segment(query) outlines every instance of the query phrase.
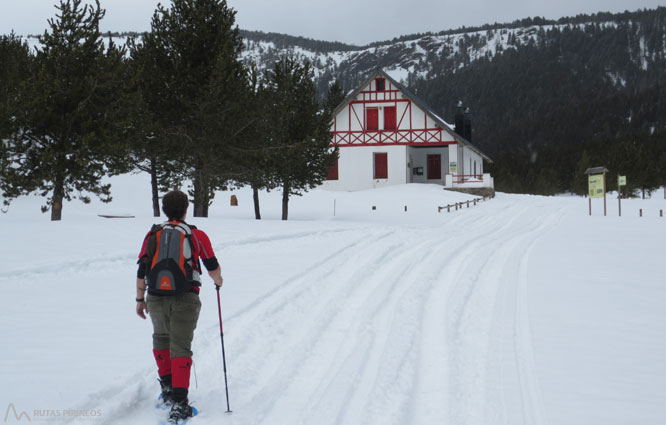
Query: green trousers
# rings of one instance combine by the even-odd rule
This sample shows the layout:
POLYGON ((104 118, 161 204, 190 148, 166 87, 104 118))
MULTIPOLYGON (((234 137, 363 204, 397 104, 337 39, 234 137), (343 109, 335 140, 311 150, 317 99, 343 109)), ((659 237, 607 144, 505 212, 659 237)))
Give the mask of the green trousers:
POLYGON ((191 292, 187 292, 178 295, 160 296, 148 295, 146 300, 153 327, 153 350, 159 350, 170 349, 171 358, 183 357, 192 358, 191 346, 201 307, 199 295, 191 292))

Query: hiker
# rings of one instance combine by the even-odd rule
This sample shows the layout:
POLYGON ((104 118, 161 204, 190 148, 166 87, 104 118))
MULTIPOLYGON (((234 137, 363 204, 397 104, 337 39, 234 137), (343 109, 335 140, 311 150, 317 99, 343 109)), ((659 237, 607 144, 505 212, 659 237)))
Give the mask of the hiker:
POLYGON ((166 194, 162 200, 162 210, 169 220, 161 225, 154 225, 144 240, 139 256, 137 276, 136 314, 144 320, 149 312, 153 326, 153 352, 157 365, 161 392, 160 401, 165 406, 171 406, 169 421, 175 424, 192 416, 197 413, 187 402, 192 356, 191 346, 201 306, 199 295, 201 283, 200 258, 216 286, 221 287, 223 283, 220 267, 207 234, 185 222, 189 202, 186 194, 177 189, 166 194), (144 299, 146 289, 148 293, 144 299))

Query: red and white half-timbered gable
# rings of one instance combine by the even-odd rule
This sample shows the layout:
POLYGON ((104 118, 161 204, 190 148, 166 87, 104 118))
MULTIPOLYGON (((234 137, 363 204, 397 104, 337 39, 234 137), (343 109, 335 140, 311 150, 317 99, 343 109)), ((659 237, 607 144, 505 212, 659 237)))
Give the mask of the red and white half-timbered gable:
POLYGON ((356 190, 408 183, 434 183, 449 187, 493 187, 491 175, 483 173, 483 160, 490 161, 488 157, 458 134, 419 99, 381 70, 376 70, 362 85, 348 96, 335 110, 331 129, 333 133, 333 145, 338 146, 340 155, 337 164, 332 168, 324 187, 334 190, 356 190))

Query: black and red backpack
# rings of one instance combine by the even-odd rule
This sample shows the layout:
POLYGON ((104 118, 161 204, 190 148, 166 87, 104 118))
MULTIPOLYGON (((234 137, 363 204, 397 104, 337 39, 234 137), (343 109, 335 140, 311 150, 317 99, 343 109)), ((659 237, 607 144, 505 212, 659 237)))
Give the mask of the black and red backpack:
POLYGON ((190 291, 192 287, 201 285, 201 268, 198 260, 194 260, 194 245, 192 241, 192 230, 197 228, 180 221, 170 221, 152 227, 150 232, 147 236, 145 255, 139 260, 144 262, 146 270, 146 281, 149 294, 158 295, 171 295, 190 291))

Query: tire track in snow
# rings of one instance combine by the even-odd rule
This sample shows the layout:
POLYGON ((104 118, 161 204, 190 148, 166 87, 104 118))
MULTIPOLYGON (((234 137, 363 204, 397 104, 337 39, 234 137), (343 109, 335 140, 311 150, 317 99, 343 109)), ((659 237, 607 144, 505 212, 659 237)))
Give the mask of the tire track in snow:
MULTIPOLYGON (((483 258, 485 244, 502 238, 505 231, 511 227, 513 221, 509 219, 499 228, 486 227, 487 221, 475 222, 476 227, 471 230, 467 229, 462 238, 457 238, 454 245, 441 243, 437 248, 436 257, 447 259, 438 268, 430 272, 433 277, 422 307, 423 315, 421 330, 417 379, 416 386, 412 389, 413 399, 408 423, 420 424, 441 422, 450 416, 452 400, 458 389, 451 377, 451 369, 455 369, 447 360, 451 358, 454 345, 447 342, 451 333, 449 322, 458 323, 465 304, 451 308, 450 298, 456 291, 460 291, 458 281, 463 280, 470 267, 474 268, 473 273, 477 274, 485 267, 485 263, 478 264, 478 258, 483 258), (434 340, 442 342, 432 344, 434 340)), ((471 288, 466 290, 464 299, 467 303, 471 294, 471 288)))
POLYGON ((526 237, 521 249, 517 249, 520 260, 515 265, 514 305, 513 322, 514 329, 513 348, 515 357, 516 373, 518 377, 523 415, 523 423, 540 425, 548 423, 537 376, 533 349, 531 324, 529 316, 529 289, 528 266, 530 256, 536 242, 543 233, 545 229, 551 227, 561 219, 563 212, 561 210, 550 215, 552 219, 542 223, 537 232, 532 233, 526 237))
MULTIPOLYGON (((393 279, 384 276, 376 277, 364 286, 374 286, 373 292, 358 307, 338 309, 335 320, 347 320, 357 310, 354 321, 357 325, 351 332, 347 329, 347 335, 363 335, 358 346, 350 343, 343 351, 338 350, 339 366, 331 367, 333 378, 312 378, 314 371, 305 373, 312 381, 329 383, 314 390, 315 395, 308 398, 306 414, 299 409, 294 409, 298 414, 286 423, 309 423, 373 423, 383 411, 385 419, 382 423, 405 422, 395 418, 406 417, 408 410, 405 404, 414 380, 413 368, 415 363, 416 341, 420 332, 422 304, 428 299, 427 292, 432 286, 432 279, 423 279, 424 273, 430 274, 426 265, 437 257, 437 253, 432 251, 424 258, 424 247, 433 243, 432 238, 423 238, 423 242, 409 250, 409 255, 401 254, 398 261, 393 256, 389 262, 381 256, 379 265, 389 263, 393 266, 384 274, 393 275, 393 279), (390 396, 391 392, 385 388, 404 388, 402 397, 390 396), (392 337, 391 330, 402 329, 396 337, 392 337), (332 422, 326 420, 321 417, 336 419, 332 422)), ((307 357, 306 361, 318 365, 329 363, 307 357)), ((479 236, 476 232, 467 236, 471 240, 479 236)), ((369 274, 365 266, 361 280, 369 274)), ((305 394, 313 393, 311 388, 301 392, 305 394)), ((323 333, 325 339, 330 333, 326 328, 323 333)), ((322 342, 323 346, 336 345, 322 342)), ((407 240, 403 245, 412 246, 407 240)), ((432 232, 428 230, 422 236, 432 232)), ((286 401, 290 396, 283 396, 286 401)))
MULTIPOLYGON (((518 263, 515 252, 523 252, 528 241, 536 240, 546 227, 553 225, 557 221, 552 219, 543 222, 543 216, 522 212, 511 223, 516 223, 521 214, 527 217, 528 222, 518 227, 512 225, 505 228, 508 234, 494 236, 492 242, 484 238, 485 247, 479 246, 476 254, 488 256, 483 264, 471 264, 477 270, 465 271, 459 276, 461 282, 451 295, 449 303, 457 310, 452 318, 451 334, 453 347, 451 385, 455 398, 451 400, 451 416, 454 423, 485 423, 486 419, 490 419, 490 423, 497 423, 497 417, 489 418, 486 394, 489 383, 488 373, 493 373, 492 366, 499 367, 503 365, 493 356, 500 356, 493 346, 493 318, 494 304, 502 301, 502 294, 506 286, 515 285, 519 274, 511 272, 518 263), (465 279, 464 274, 472 275, 472 279, 465 279)), ((523 399, 539 392, 536 376, 533 368, 525 372, 520 389, 523 399)), ((532 413, 543 409, 539 402, 526 403, 521 416, 538 419, 540 415, 532 413)), ((509 421, 512 425, 516 421, 509 421)))
MULTIPOLYGON (((318 383, 320 379, 312 379, 311 373, 328 375, 330 368, 322 369, 322 364, 334 364, 338 361, 354 356, 367 357, 367 349, 360 351, 354 349, 349 353, 350 346, 346 340, 349 333, 339 330, 345 328, 330 329, 335 324, 340 327, 339 319, 346 320, 352 316, 342 313, 345 305, 352 299, 363 298, 368 289, 362 282, 362 276, 382 265, 386 257, 400 249, 400 238, 394 236, 381 251, 373 253, 374 262, 361 261, 353 265, 353 271, 348 266, 344 273, 346 278, 333 274, 335 282, 326 288, 314 288, 312 295, 318 298, 308 313, 312 317, 306 322, 309 326, 299 335, 291 335, 292 349, 287 349, 285 354, 288 356, 294 348, 300 356, 282 363, 282 372, 262 384, 263 388, 254 396, 250 404, 271 418, 270 411, 280 408, 280 401, 293 402, 291 395, 301 393, 299 389, 303 384, 318 383), (274 392, 283 382, 284 392, 278 399, 265 396, 274 392), (330 356, 335 349, 335 357, 330 356)), ((304 398, 305 394, 318 391, 311 388, 310 391, 304 391, 299 398, 304 398)), ((342 400, 327 400, 330 406, 342 400)), ((337 265, 331 272, 340 271, 337 265)), ((281 412, 280 416, 284 416, 285 412, 281 412)), ((377 246, 376 241, 371 246, 377 246)), ((332 371, 337 368, 332 366, 332 371)))
MULTIPOLYGON (((423 272, 410 270, 438 255, 432 251, 424 260, 421 249, 434 241, 425 237, 423 242, 411 250, 411 255, 398 261, 394 259, 387 261, 384 254, 375 257, 377 267, 387 263, 393 264, 388 273, 396 275, 392 285, 376 285, 383 297, 375 305, 379 310, 367 309, 367 301, 359 304, 365 307, 365 316, 383 318, 383 322, 364 325, 368 320, 355 320, 357 328, 354 332, 343 333, 342 338, 346 335, 362 335, 360 346, 350 343, 336 351, 339 366, 325 369, 337 371, 324 378, 313 378, 310 371, 300 380, 309 379, 313 382, 327 382, 314 390, 296 392, 305 398, 304 394, 316 394, 305 403, 294 406, 294 390, 289 396, 289 385, 302 388, 292 382, 298 379, 298 371, 307 369, 308 360, 313 365, 327 364, 313 354, 317 349, 311 349, 304 355, 291 361, 278 377, 268 382, 261 378, 263 390, 247 403, 259 414, 242 423, 261 423, 274 415, 270 411, 288 406, 290 411, 297 412, 289 423, 311 423, 313 419, 318 423, 364 423, 362 412, 372 421, 377 415, 365 407, 375 405, 375 411, 385 410, 387 406, 394 412, 402 412, 399 416, 406 417, 408 410, 404 403, 409 397, 386 397, 384 388, 395 387, 395 382, 403 380, 399 386, 408 390, 413 387, 414 373, 409 373, 415 362, 415 341, 419 333, 421 305, 427 300, 427 291, 408 292, 423 272), (395 329, 395 306, 405 297, 412 301, 404 303, 413 306, 403 312, 404 316, 416 315, 417 319, 412 321, 402 334, 408 334, 402 351, 386 349, 390 341, 385 330, 395 329), (385 367, 374 371, 372 365, 394 363, 395 367, 385 367), (383 336, 373 335, 367 327, 384 330, 383 336), (283 395, 275 396, 276 388, 280 388, 280 393, 287 392, 283 395), (394 268, 403 269, 402 273, 393 273, 394 268), (384 355, 389 361, 378 361, 384 355), (333 422, 326 421, 326 418, 336 418, 333 422), (357 330, 363 325, 365 332, 357 330), (413 276, 405 279, 405 274, 413 276)), ((337 343, 319 341, 332 338, 332 332, 326 327, 312 327, 310 334, 313 342, 308 345, 299 340, 298 349, 319 344, 324 347, 331 347, 337 343)), ((359 279, 354 278, 349 281, 363 280, 371 267, 361 264, 361 274, 359 279)), ((465 240, 469 242, 484 234, 484 229, 469 234, 465 240)), ((337 317, 350 317, 349 311, 336 306, 337 317)), ((469 233, 467 228, 455 226, 462 232, 469 233)), ((401 243, 408 248, 411 244, 410 240, 401 243)), ((427 289, 433 286, 431 282, 422 287, 427 289)), ((386 419, 395 418, 395 414, 388 414, 386 419)), ((465 256, 472 248, 458 254, 465 256)), ((284 411, 279 412, 281 418, 286 417, 284 411)), ((388 252, 395 251, 395 247, 389 247, 388 252)), ((376 278, 375 282, 384 281, 376 278)))
MULTIPOLYGON (((371 239, 364 237, 337 251, 292 277, 277 289, 258 300, 233 317, 234 334, 244 335, 243 340, 231 339, 229 345, 233 344, 235 354, 234 367, 241 378, 235 384, 241 392, 239 397, 241 406, 246 405, 245 412, 257 412, 250 417, 245 417, 243 423, 259 423, 264 415, 276 402, 274 392, 295 373, 307 357, 307 350, 314 344, 328 321, 327 317, 335 312, 337 295, 354 290, 353 280, 341 281, 346 287, 331 281, 330 276, 351 261, 354 269, 344 268, 346 274, 352 274, 365 264, 352 261, 360 259, 363 254, 393 234, 393 230, 376 232, 371 239)), ((386 255, 399 246, 393 245, 373 255, 379 256, 386 255)))
MULTIPOLYGON (((421 231, 422 235, 418 235, 419 245, 415 247, 408 241, 404 241, 403 245, 410 248, 407 255, 402 253, 398 258, 382 259, 382 263, 388 263, 392 266, 384 272, 387 276, 374 277, 366 286, 373 286, 373 290, 359 306, 354 308, 347 306, 339 312, 338 317, 347 318, 354 316, 353 322, 357 325, 346 334, 361 335, 359 347, 349 342, 340 365, 331 368, 333 378, 318 379, 329 384, 319 387, 316 396, 308 402, 309 411, 301 416, 301 423, 322 423, 322 417, 336 419, 332 422, 324 420, 323 423, 377 423, 379 417, 381 423, 406 423, 402 418, 407 417, 410 390, 413 386, 416 342, 421 326, 422 305, 428 297, 423 288, 429 288, 431 284, 422 284, 424 272, 427 264, 436 259, 437 253, 424 249, 432 244, 431 230, 421 231)), ((366 281, 368 272, 360 277, 366 281)))

